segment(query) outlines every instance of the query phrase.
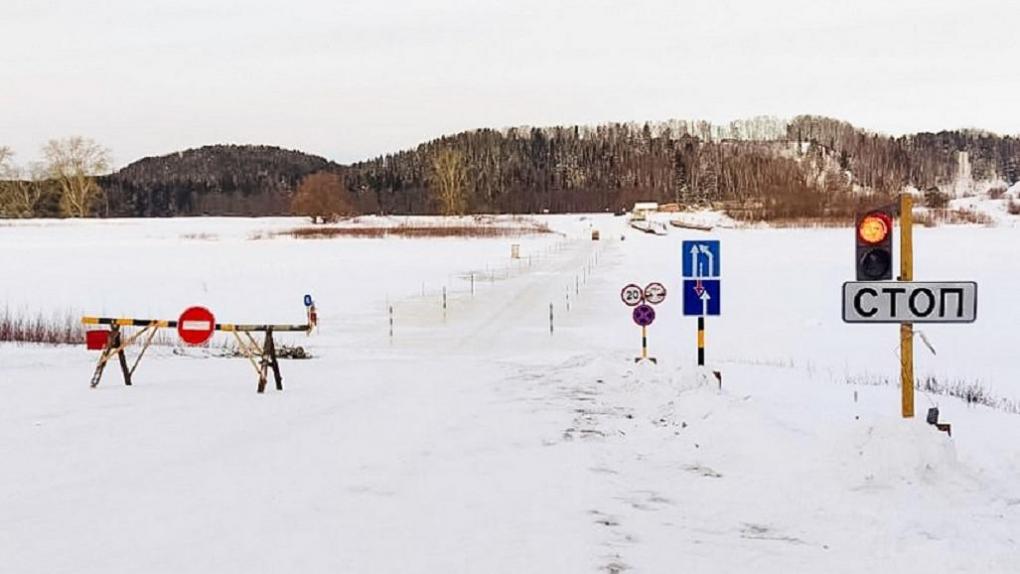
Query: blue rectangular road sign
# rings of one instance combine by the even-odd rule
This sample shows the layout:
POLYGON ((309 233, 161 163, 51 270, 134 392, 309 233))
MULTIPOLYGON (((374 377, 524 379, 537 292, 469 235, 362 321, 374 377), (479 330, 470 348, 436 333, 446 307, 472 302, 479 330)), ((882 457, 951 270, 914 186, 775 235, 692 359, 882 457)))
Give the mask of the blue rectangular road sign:
POLYGON ((699 280, 692 280, 684 279, 683 284, 683 315, 688 316, 717 316, 721 314, 721 281, 717 279, 699 280))
POLYGON ((720 240, 684 240, 681 247, 683 278, 721 278, 720 240))

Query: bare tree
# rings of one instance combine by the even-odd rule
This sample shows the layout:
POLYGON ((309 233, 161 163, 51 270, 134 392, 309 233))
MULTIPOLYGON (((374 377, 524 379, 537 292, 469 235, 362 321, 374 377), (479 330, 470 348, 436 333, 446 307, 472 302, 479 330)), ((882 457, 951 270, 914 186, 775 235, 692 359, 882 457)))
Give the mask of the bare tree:
POLYGON ((95 178, 109 171, 111 162, 109 151, 92 139, 74 136, 63 140, 50 140, 42 149, 48 176, 59 184, 61 191, 61 209, 65 215, 73 217, 86 217, 90 214, 93 203, 102 191, 95 178))
POLYGON ((0 217, 13 217, 17 218, 32 217, 35 213, 35 208, 42 194, 44 188, 36 174, 26 174, 23 169, 14 163, 13 158, 14 154, 11 148, 0 146, 0 217))
POLYGON ((317 172, 305 177, 298 187, 291 201, 291 213, 295 215, 308 216, 314 224, 321 220, 324 224, 334 222, 340 217, 355 214, 350 192, 346 185, 343 177, 339 174, 326 172, 317 172))
POLYGON ((444 215, 461 215, 465 213, 467 206, 466 195, 467 179, 467 171, 463 154, 458 150, 444 146, 432 157, 432 172, 429 179, 431 186, 439 201, 441 210, 444 215))

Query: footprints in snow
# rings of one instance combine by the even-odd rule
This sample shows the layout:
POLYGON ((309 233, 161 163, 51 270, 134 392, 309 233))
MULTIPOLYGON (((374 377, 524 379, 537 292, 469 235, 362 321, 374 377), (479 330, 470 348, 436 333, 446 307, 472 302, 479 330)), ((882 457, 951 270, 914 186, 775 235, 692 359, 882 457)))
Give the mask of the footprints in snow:
POLYGON ((741 538, 755 540, 763 540, 785 542, 793 544, 806 544, 803 540, 795 537, 780 535, 772 528, 766 525, 751 523, 743 523, 740 533, 741 538))

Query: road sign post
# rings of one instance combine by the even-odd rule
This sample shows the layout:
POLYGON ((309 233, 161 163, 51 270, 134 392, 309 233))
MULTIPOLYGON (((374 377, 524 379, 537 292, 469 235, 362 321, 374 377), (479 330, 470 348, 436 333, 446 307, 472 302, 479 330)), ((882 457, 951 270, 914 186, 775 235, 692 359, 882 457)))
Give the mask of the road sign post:
POLYGON ((642 288, 635 284, 628 284, 621 291, 621 299, 625 305, 633 308, 631 315, 634 322, 641 327, 641 356, 635 359, 636 363, 647 359, 656 364, 656 359, 648 356, 647 327, 653 323, 656 317, 656 313, 652 305, 660 304, 665 300, 667 293, 665 286, 658 282, 653 282, 642 288))
MULTIPOLYGON (((638 361, 643 360, 649 360, 647 341, 647 327, 654 322, 656 315, 654 309, 649 305, 643 303, 633 308, 632 317, 635 323, 641 327, 641 355, 638 361)), ((653 357, 652 362, 656 362, 653 357)))
MULTIPOLYGON (((903 323, 900 328, 901 360, 901 417, 911 419, 914 415, 914 370, 913 347, 913 323, 903 323)), ((913 281, 912 210, 912 196, 906 192, 900 195, 901 230, 900 245, 901 258, 900 281, 913 281)))
POLYGON ((682 260, 682 270, 683 310, 684 316, 697 316, 697 366, 705 366, 705 316, 717 316, 721 314, 721 245, 719 240, 698 240, 696 241, 684 241, 681 248, 682 260))
POLYGON ((892 207, 877 209, 858 219, 854 231, 856 248, 854 264, 858 281, 843 283, 843 321, 849 323, 899 323, 900 356, 901 416, 910 419, 915 415, 914 388, 913 323, 973 323, 977 316, 977 283, 970 281, 936 282, 913 282, 912 201, 910 194, 905 193, 900 195, 900 273, 897 281, 891 281, 892 257, 892 207))

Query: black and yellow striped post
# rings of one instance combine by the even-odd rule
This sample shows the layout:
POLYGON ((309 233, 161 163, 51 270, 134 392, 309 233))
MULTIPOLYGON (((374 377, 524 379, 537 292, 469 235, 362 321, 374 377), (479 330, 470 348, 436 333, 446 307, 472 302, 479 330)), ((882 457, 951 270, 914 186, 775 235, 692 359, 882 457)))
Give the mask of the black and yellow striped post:
POLYGON ((705 320, 704 316, 698 316, 697 337, 698 366, 704 366, 705 362, 705 320))
POLYGON ((641 330, 642 345, 641 356, 642 361, 648 359, 647 334, 647 327, 642 325, 641 330))

